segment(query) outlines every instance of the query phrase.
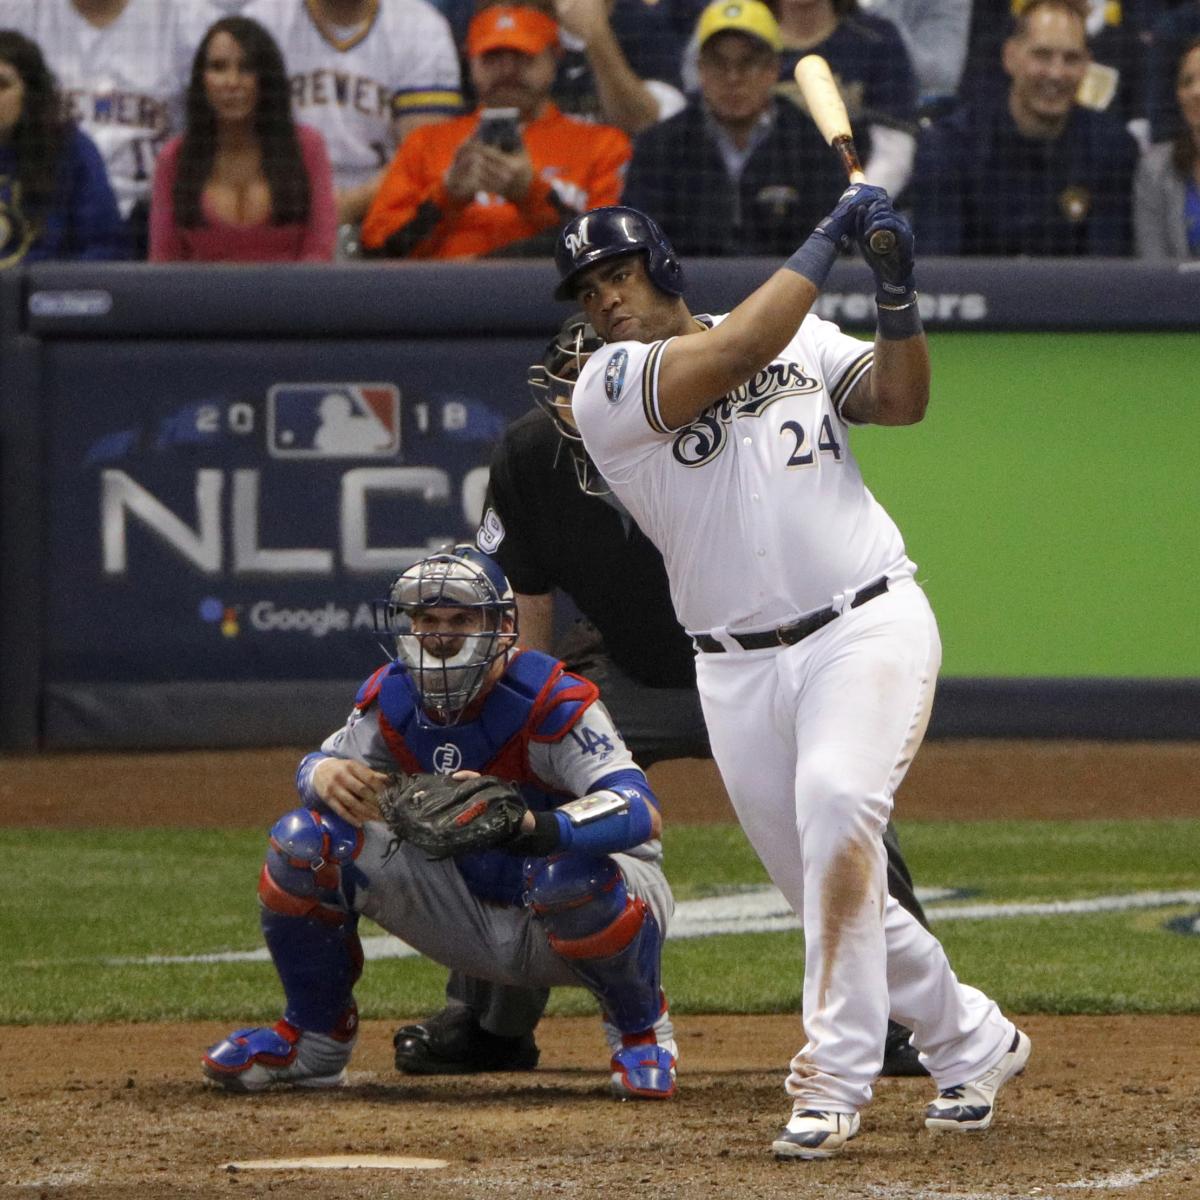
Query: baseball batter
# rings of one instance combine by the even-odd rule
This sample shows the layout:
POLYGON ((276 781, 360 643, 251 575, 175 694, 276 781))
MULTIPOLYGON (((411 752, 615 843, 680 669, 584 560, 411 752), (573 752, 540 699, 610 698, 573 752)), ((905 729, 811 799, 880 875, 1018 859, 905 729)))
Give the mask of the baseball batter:
POLYGON ((928 399, 929 361, 912 282, 912 234, 881 188, 853 186, 782 270, 726 316, 696 318, 682 299, 682 267, 655 222, 636 210, 616 207, 586 213, 565 226, 555 254, 562 279, 557 296, 578 302, 607 346, 590 357, 573 391, 573 412, 587 452, 621 501, 663 554, 676 612, 697 648, 697 684, 716 762, 740 821, 772 878, 803 921, 806 950, 803 991, 804 1043, 785 1081, 794 1111, 772 1146, 781 1158, 828 1158, 854 1136, 880 1067, 888 1015, 908 1027, 940 1094, 926 1109, 926 1125, 934 1130, 979 1130, 990 1125, 997 1088, 1026 1065, 1031 1043, 985 994, 956 980, 939 941, 887 894, 883 836, 894 795, 925 732, 940 658, 938 631, 897 527, 866 488, 848 441, 853 423, 907 424, 921 419, 928 399), (877 277, 880 327, 872 347, 809 312, 840 249, 856 239, 877 277), (885 259, 874 256, 865 240, 879 228, 894 232, 897 246, 885 259))
POLYGON ((362 913, 431 958, 475 978, 515 987, 584 986, 598 999, 610 1053, 610 1087, 619 1099, 668 1099, 675 1093, 676 1045, 660 981, 661 947, 674 904, 662 867, 658 802, 597 697, 597 688, 548 655, 516 649, 516 603, 509 583, 496 563, 470 546, 460 546, 420 561, 401 573, 376 609, 378 629, 394 639, 397 657, 362 684, 346 724, 302 761, 296 781, 303 805, 276 821, 259 883, 263 933, 287 996, 284 1017, 275 1026, 238 1029, 205 1053, 202 1069, 210 1080, 230 1090, 257 1092, 275 1084, 323 1089, 343 1085, 358 1026, 353 991, 364 961, 356 927, 362 913), (414 821, 381 823, 380 799, 396 770, 425 780, 418 790, 450 795, 445 776, 481 775, 520 823, 505 825, 500 841, 491 836, 478 796, 432 830, 432 844, 414 837, 414 821), (482 822, 485 841, 473 842, 469 832, 482 822))

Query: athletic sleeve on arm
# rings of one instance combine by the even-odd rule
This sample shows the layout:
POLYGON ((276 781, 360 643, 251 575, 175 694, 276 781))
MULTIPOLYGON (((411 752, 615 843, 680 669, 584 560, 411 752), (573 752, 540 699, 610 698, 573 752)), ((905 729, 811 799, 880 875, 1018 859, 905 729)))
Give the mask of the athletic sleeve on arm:
POLYGON ((871 368, 874 357, 873 343, 845 334, 834 324, 810 314, 802 325, 805 335, 815 351, 818 365, 835 412, 842 421, 850 423, 843 413, 843 405, 850 394, 871 368))
POLYGON ((669 341, 652 343, 622 342, 612 344, 592 355, 576 383, 572 401, 573 412, 588 454, 605 477, 619 482, 628 477, 633 467, 663 442, 673 437, 675 432, 666 427, 658 408, 657 385, 661 355, 669 341))
POLYGON ((555 812, 559 845, 584 853, 605 854, 620 850, 631 851, 642 857, 657 857, 661 852, 660 843, 652 837, 654 816, 658 803, 644 773, 636 766, 602 702, 594 701, 560 741, 530 744, 530 763, 539 778, 570 797, 580 798, 581 803, 555 812))

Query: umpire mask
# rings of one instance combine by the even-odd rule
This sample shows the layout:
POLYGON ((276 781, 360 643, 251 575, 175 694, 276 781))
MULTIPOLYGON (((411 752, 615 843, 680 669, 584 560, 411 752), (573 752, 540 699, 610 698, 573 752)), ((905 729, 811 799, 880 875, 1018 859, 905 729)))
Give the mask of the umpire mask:
POLYGON ((395 638, 396 658, 408 668, 426 712, 442 725, 459 723, 468 707, 483 693, 493 663, 506 658, 516 643, 516 604, 510 585, 497 563, 473 547, 460 544, 449 551, 432 555, 412 565, 394 580, 386 600, 375 602, 375 628, 395 638))
POLYGON ((535 404, 550 416, 561 438, 559 451, 565 448, 571 456, 579 486, 586 495, 605 496, 611 491, 586 453, 572 413, 571 404, 575 382, 588 358, 604 344, 583 313, 577 313, 567 319, 545 349, 542 362, 530 367, 526 378, 535 404))

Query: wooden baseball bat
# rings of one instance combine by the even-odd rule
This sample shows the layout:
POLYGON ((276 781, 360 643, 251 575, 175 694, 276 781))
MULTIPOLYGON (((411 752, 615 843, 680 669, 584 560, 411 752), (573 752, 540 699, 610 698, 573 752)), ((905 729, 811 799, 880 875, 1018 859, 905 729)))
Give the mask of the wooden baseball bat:
MULTIPOLYGON (((808 55, 798 61, 794 70, 795 78, 810 114, 821 134, 838 155, 852 184, 866 182, 854 141, 846 108, 826 60, 818 55, 808 55)), ((895 247, 895 235, 889 230, 877 230, 870 236, 870 246, 873 252, 880 255, 888 254, 895 247)))

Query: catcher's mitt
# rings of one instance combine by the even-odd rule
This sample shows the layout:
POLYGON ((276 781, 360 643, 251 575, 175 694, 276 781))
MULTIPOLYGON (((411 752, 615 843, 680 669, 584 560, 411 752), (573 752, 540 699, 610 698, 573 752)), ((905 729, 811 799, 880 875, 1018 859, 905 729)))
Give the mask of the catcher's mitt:
POLYGON ((392 779, 378 799, 382 815, 396 839, 393 850, 401 840, 411 842, 435 860, 506 844, 518 835, 526 808, 514 786, 495 777, 485 775, 459 780, 447 775, 419 774, 392 779))

